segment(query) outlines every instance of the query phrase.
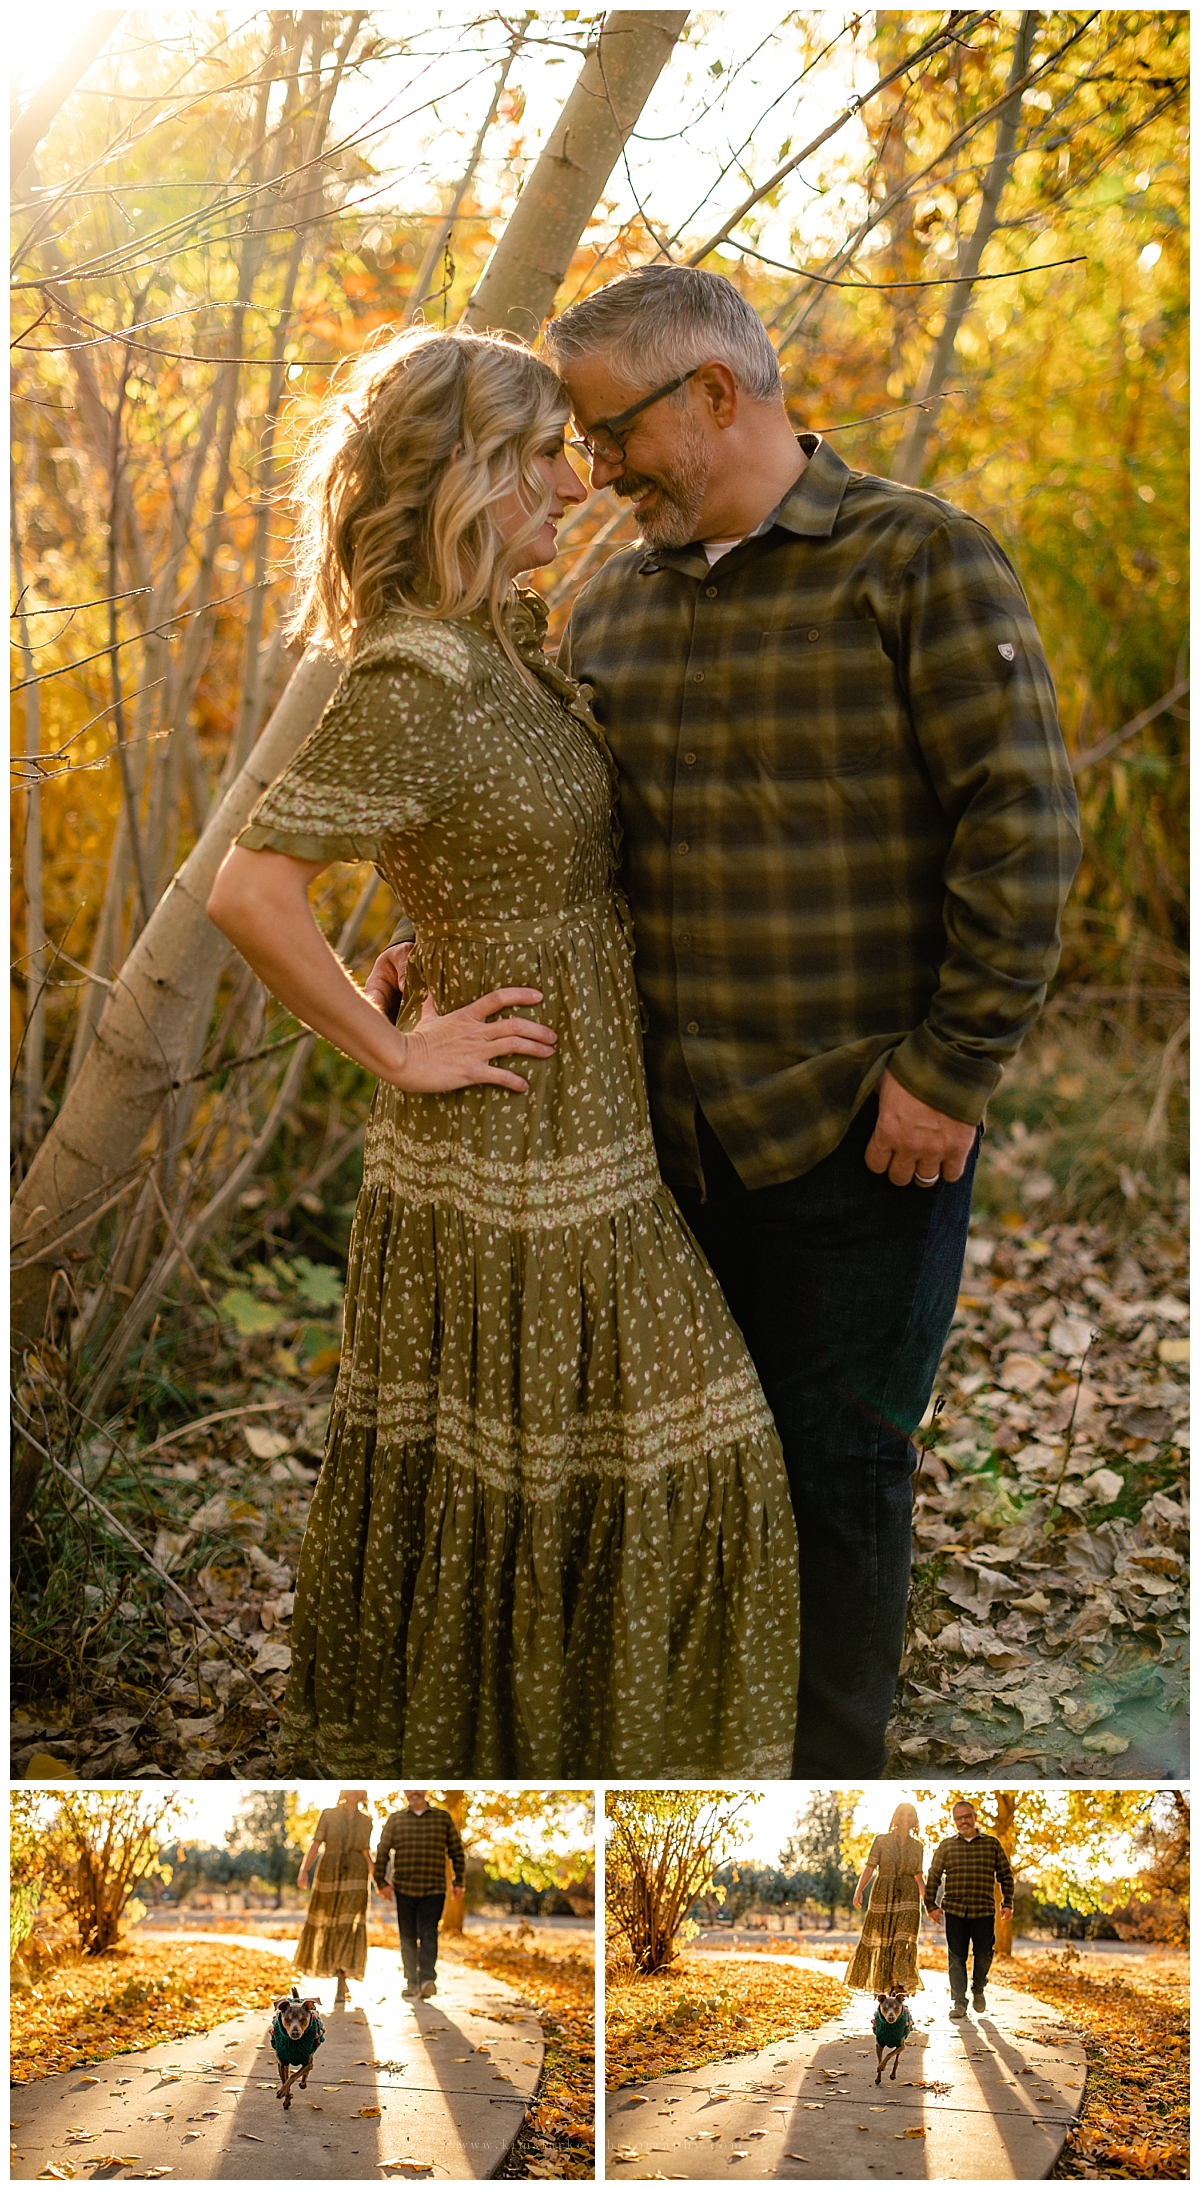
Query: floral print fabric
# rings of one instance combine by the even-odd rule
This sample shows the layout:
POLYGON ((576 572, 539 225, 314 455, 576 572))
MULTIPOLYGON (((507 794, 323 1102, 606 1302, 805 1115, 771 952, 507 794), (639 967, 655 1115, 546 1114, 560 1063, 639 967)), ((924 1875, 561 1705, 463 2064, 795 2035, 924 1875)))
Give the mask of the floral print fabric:
POLYGON ((558 1031, 551 1060, 517 1060, 528 1094, 487 1085, 433 1097, 376 1089, 350 1250, 344 1347, 326 1451, 300 1561, 279 1767, 337 1775, 786 1776, 790 1768, 798 1673, 797 1549, 778 1437, 750 1361, 718 1287, 659 1175, 649 1123, 627 917, 614 891, 614 769, 582 691, 545 659, 533 596, 524 596, 510 626, 530 674, 513 666, 483 617, 447 624, 399 613, 372 626, 319 727, 258 808, 240 842, 305 858, 373 858, 417 929, 399 1026, 412 1025, 428 990, 444 1014, 501 985, 541 989, 536 1015, 558 1031))

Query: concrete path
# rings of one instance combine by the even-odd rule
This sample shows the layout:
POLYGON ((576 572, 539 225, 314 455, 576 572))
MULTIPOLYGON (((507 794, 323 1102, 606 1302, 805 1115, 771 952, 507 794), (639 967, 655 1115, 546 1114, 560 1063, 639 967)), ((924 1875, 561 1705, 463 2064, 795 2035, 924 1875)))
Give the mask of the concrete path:
MULTIPOLYGON (((610 2181, 711 2179, 999 2181, 1040 2179, 1049 2175, 1082 2102, 1087 2057, 1051 2009, 1001 1984, 988 1986, 988 2010, 963 2022, 948 2021, 949 1995, 944 1978, 924 1972, 925 1989, 910 2004, 918 2027, 902 2054, 895 2085, 888 2078, 876 2089, 871 1997, 847 1993, 847 2006, 820 2029, 734 2060, 611 2092, 606 2107, 607 2168, 610 2181)), ((771 1961, 832 1975, 831 1965, 802 1957, 771 1956, 771 1961)))
MULTIPOLYGON (((178 2180, 379 2180, 383 2175, 473 2181, 494 2176, 511 2147, 540 2077, 543 2049, 540 2026, 509 1983, 447 1961, 439 1966, 438 1993, 430 2002, 402 2002, 399 1954, 371 1947, 365 1979, 351 1987, 351 2006, 333 2011, 334 1980, 299 1980, 321 2000, 326 2032, 305 2092, 297 2090, 286 2116, 274 2094, 278 2073, 269 2041, 270 2010, 257 2010, 204 2034, 113 2057, 86 2072, 59 2073, 12 2092, 14 2156, 10 2179, 35 2179, 47 2165, 69 2166, 76 2177, 105 2182, 160 2166, 178 2180)), ((216 1934, 221 1943, 292 1957, 293 1943, 216 1934)))

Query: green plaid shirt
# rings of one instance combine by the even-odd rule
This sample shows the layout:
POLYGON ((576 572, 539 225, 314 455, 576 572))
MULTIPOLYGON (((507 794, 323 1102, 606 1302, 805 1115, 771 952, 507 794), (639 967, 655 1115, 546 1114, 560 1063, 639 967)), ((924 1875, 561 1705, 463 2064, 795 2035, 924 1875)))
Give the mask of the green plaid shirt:
POLYGON ((993 1836, 979 1832, 969 1843, 958 1835, 942 1842, 936 1850, 925 1885, 925 1906, 930 1910, 936 1908, 938 1887, 945 1876, 943 1910, 955 1916, 983 1918, 996 1914, 995 1885, 999 1883, 1003 1905, 1012 1906, 1014 1883, 1011 1865, 1002 1844, 993 1836))
POLYGON ((388 1858, 393 1859, 392 1883, 396 1892, 415 1897, 446 1892, 446 1864, 451 1863, 456 1887, 464 1884, 465 1860, 462 1840, 449 1813, 430 1804, 420 1815, 408 1807, 387 1817, 375 1856, 374 1875, 377 1886, 388 1882, 388 1858))
POLYGON ((1077 809, 1045 655, 1010 561, 981 524, 934 497, 849 468, 825 441, 801 435, 809 463, 770 521, 710 568, 702 547, 618 552, 578 596, 563 643, 561 664, 588 686, 621 772, 626 888, 633 911, 651 1100, 665 1173, 674 1184, 701 1183, 693 1117, 699 1103, 748 1187, 800 1176, 836 1146, 887 1062, 909 1092, 963 1122, 978 1123, 1002 1070, 1036 1017, 1058 957, 1060 913, 1079 858, 1077 809))

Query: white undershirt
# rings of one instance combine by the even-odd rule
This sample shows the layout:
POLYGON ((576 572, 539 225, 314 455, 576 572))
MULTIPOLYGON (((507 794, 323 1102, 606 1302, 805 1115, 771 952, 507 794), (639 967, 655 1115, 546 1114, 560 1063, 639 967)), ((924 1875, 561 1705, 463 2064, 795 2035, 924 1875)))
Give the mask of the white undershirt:
POLYGON ((733 539, 706 541, 702 543, 710 568, 723 556, 741 543, 741 537, 733 539))

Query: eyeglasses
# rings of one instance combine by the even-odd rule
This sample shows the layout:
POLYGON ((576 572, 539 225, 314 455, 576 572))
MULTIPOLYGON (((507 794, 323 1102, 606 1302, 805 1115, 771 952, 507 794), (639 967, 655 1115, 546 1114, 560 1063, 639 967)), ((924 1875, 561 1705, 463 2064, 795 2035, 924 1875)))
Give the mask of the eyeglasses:
POLYGON ((591 461, 624 461, 626 452, 624 443, 618 437, 617 429, 626 427, 641 413, 682 386, 703 367, 697 366, 664 384, 612 419, 599 421, 587 435, 569 438, 567 445, 582 452, 591 461), (615 459, 610 452, 610 447, 616 451, 615 459))

